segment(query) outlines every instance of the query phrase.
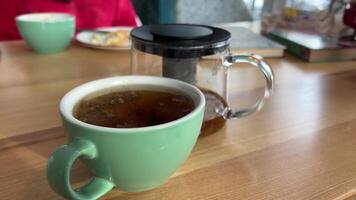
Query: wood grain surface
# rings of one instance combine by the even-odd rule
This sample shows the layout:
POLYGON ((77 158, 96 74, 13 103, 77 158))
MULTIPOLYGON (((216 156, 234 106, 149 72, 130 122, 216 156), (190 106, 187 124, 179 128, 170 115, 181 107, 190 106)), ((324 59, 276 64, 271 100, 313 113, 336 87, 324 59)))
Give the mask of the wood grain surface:
MULTIPOLYGON (((222 130, 212 135, 199 139, 190 157, 180 169, 163 186, 150 191, 139 193, 129 193, 114 189, 101 199, 131 200, 182 199, 245 199, 322 199, 349 200, 356 199, 356 131, 356 62, 305 63, 287 55, 284 59, 268 59, 275 73, 276 85, 272 98, 259 113, 249 117, 228 121, 222 130)), ((62 199, 48 187, 45 174, 47 158, 59 145, 66 143, 66 137, 62 130, 58 110, 59 99, 70 89, 82 83, 104 77, 129 74, 130 51, 107 51, 87 49, 74 44, 65 52, 52 55, 40 55, 33 53, 22 41, 0 42, 0 199, 62 199)), ((243 66, 231 68, 231 103, 236 106, 245 106, 261 95, 264 82, 262 77, 253 67, 243 66)), ((92 176, 79 161, 72 171, 72 181, 75 186, 81 185, 92 176)))

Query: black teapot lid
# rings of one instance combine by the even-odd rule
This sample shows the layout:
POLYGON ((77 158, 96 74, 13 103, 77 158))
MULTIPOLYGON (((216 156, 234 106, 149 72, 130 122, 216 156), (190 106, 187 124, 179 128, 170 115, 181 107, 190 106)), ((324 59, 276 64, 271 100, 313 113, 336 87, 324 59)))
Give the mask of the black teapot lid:
POLYGON ((210 26, 190 24, 157 24, 153 25, 146 25, 135 28, 130 32, 133 48, 137 49, 144 52, 170 58, 193 58, 215 54, 223 51, 227 49, 229 45, 229 40, 231 36, 229 32, 223 29, 210 26))

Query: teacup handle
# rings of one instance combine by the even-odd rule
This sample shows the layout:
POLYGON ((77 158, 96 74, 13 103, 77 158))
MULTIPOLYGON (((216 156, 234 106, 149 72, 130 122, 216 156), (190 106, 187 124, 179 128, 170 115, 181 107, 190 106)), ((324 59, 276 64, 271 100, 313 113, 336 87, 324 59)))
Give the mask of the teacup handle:
POLYGON ((60 195, 68 199, 85 200, 89 200, 96 199, 102 196, 113 188, 113 183, 102 178, 97 177, 93 177, 89 183, 75 191, 71 186, 70 179, 70 173, 73 163, 77 159, 81 156, 86 159, 93 159, 97 157, 97 150, 94 144, 86 140, 82 139, 76 139, 71 142, 58 148, 49 158, 48 162, 47 171, 47 177, 49 184, 54 191, 60 195))
MULTIPOLYGON (((250 54, 238 54, 234 55, 230 54, 225 58, 224 63, 224 67, 228 67, 234 63, 249 63, 258 68, 263 74, 265 78, 266 82, 266 84, 263 97, 258 100, 252 107, 239 110, 236 110, 228 106, 220 113, 225 119, 229 119, 233 118, 242 117, 248 116, 260 110, 263 106, 272 93, 274 85, 274 77, 273 72, 268 63, 264 61, 262 57, 258 55, 250 54)), ((228 93, 228 90, 224 91, 228 93)), ((226 82, 227 80, 228 82, 228 76, 227 78, 226 82)))

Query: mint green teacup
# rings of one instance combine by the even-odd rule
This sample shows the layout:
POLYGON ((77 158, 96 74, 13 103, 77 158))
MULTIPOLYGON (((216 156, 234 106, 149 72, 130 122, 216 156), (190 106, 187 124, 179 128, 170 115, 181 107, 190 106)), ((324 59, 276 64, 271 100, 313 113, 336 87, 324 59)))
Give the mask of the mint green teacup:
POLYGON ((29 46, 30 46, 38 53, 44 54, 47 53, 57 53, 63 51, 69 44, 74 34, 75 30, 75 17, 69 14, 61 13, 33 13, 31 14, 27 14, 21 15, 16 17, 16 24, 19 31, 21 35, 25 40, 29 46))
POLYGON ((181 81, 161 77, 139 76, 122 76, 93 81, 74 88, 63 97, 60 104, 60 111, 65 131, 69 137, 69 143, 58 148, 50 157, 48 161, 47 176, 49 184, 53 190, 63 197, 71 199, 96 199, 102 196, 114 187, 125 191, 136 192, 148 190, 157 187, 165 182, 179 167, 188 157, 198 137, 202 123, 205 104, 204 96, 196 87, 181 81), (109 128, 92 125, 82 122, 73 117, 73 110, 76 104, 87 95, 101 91, 105 91, 118 87, 131 85, 150 85, 179 90, 193 99, 195 104, 195 109, 186 116, 171 122, 153 126, 138 128, 109 128), (72 188, 70 182, 70 172, 73 164, 80 156, 88 167, 95 175, 89 183, 78 190, 72 188))

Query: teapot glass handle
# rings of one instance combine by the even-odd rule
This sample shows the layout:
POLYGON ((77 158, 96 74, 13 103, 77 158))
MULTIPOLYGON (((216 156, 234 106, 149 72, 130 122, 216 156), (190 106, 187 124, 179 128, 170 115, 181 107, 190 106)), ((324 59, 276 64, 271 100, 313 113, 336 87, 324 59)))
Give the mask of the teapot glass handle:
MULTIPOLYGON (((261 56, 252 54, 237 54, 235 55, 231 54, 226 56, 224 62, 224 67, 228 68, 230 66, 235 63, 249 63, 258 68, 263 74, 265 78, 266 82, 264 93, 263 97, 259 99, 256 103, 249 108, 241 109, 242 110, 237 110, 228 106, 222 111, 219 112, 225 119, 229 119, 248 116, 258 111, 262 108, 266 101, 271 95, 273 90, 274 84, 274 77, 273 72, 271 68, 267 62, 265 62, 261 56)), ((228 84, 228 76, 227 76, 225 84, 228 84)), ((226 86, 226 93, 228 92, 227 85, 226 86)), ((228 75, 228 69, 225 73, 228 75)))

